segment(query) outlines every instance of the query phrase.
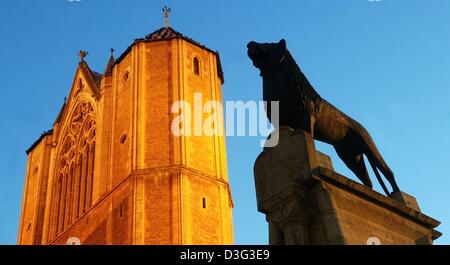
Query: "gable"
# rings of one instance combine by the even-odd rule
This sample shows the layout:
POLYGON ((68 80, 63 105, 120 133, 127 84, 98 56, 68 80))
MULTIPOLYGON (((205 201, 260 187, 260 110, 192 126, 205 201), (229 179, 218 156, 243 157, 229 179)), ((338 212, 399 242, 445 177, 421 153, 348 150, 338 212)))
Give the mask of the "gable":
POLYGON ((52 170, 52 182, 56 189, 52 191, 51 197, 52 199, 51 209, 52 215, 51 219, 56 225, 51 228, 50 234, 53 239, 65 231, 92 207, 95 152, 96 144, 97 119, 98 111, 99 88, 101 79, 101 75, 91 72, 86 63, 81 62, 78 67, 67 99, 57 119, 58 121, 54 126, 55 137, 54 139, 56 144, 53 159, 54 166, 52 170))
POLYGON ((81 96, 92 101, 96 101, 100 94, 100 86, 102 75, 98 73, 91 71, 87 64, 83 61, 84 62, 80 62, 76 71, 69 94, 64 103, 54 123, 60 123, 63 128, 64 121, 71 112, 69 109, 72 109, 76 106, 74 106, 79 98, 81 96))

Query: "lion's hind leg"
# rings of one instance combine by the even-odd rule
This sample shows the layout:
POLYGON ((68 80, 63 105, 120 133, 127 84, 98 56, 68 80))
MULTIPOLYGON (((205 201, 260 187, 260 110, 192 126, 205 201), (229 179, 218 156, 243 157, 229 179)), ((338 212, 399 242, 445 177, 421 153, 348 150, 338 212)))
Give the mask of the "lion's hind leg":
POLYGON ((338 155, 344 162, 349 169, 361 180, 364 185, 368 187, 373 188, 373 184, 372 183, 366 167, 362 153, 358 153, 352 152, 345 148, 335 147, 335 149, 338 155))

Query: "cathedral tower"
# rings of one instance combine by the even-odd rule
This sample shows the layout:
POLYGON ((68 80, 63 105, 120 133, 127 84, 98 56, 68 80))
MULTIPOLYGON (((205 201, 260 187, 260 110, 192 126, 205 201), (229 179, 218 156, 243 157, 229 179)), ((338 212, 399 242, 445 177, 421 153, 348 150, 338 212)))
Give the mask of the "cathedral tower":
MULTIPOLYGON (((232 210, 233 206, 228 181, 225 140, 222 131, 213 135, 179 136, 173 134, 171 128, 174 118, 194 114, 172 107, 176 101, 185 101, 195 108, 194 98, 201 93, 203 102, 211 100, 222 102, 221 87, 224 81, 218 53, 203 46, 169 27, 164 27, 141 39, 137 39, 117 60, 111 57, 103 74, 93 72, 84 60, 86 53, 80 53, 81 59, 68 97, 56 119, 52 130, 45 132, 27 151, 28 159, 18 240, 18 244, 65 244, 69 238, 79 239, 81 244, 233 244, 232 210)), ((223 113, 203 114, 213 119, 213 124, 223 131, 223 113)))

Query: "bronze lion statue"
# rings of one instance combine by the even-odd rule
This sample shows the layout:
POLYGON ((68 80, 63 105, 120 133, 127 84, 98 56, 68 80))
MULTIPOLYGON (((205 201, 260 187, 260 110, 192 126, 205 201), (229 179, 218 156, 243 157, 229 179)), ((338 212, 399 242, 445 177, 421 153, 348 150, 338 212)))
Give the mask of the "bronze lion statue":
POLYGON ((255 67, 259 69, 263 80, 263 100, 267 102, 267 116, 271 121, 271 112, 270 101, 279 101, 279 126, 288 126, 294 129, 301 129, 311 134, 314 139, 330 144, 334 147, 338 155, 352 172, 368 187, 372 188, 372 184, 362 155, 366 156, 377 178, 386 194, 391 195, 384 184, 379 172, 380 171, 390 183, 394 192, 399 191, 394 175, 382 157, 375 144, 368 132, 362 125, 342 112, 324 99, 318 94, 304 75, 286 47, 286 43, 283 39, 277 43, 259 43, 252 41, 247 44, 248 55, 255 67))

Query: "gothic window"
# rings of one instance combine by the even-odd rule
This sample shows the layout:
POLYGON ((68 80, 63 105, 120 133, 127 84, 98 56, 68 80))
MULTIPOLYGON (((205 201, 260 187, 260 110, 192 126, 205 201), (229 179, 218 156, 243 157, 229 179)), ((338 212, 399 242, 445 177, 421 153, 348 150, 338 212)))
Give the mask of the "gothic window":
POLYGON ((69 121, 67 131, 62 141, 62 147, 57 158, 55 190, 53 194, 53 208, 55 227, 55 237, 63 232, 89 209, 92 205, 92 196, 94 165, 94 160, 96 136, 96 125, 93 107, 90 103, 84 102, 78 105, 69 121))
POLYGON ((198 58, 196 57, 194 57, 193 62, 193 66, 194 72, 196 75, 200 75, 200 63, 198 58))

